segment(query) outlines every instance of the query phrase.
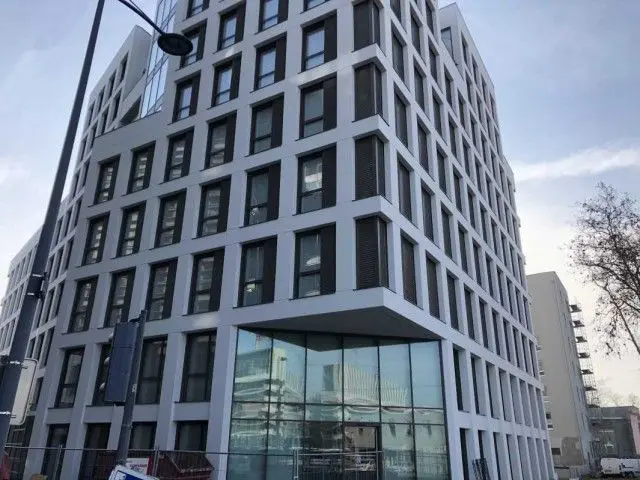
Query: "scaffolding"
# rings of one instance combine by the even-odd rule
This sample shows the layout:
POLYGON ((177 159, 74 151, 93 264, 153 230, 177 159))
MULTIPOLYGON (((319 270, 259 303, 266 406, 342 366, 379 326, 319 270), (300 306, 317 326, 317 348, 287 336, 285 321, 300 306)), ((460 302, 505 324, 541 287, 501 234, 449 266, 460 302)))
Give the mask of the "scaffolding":
MULTIPOLYGON (((596 426, 599 422, 601 418, 600 400, 594 371, 592 363, 587 333, 582 310, 578 302, 570 305, 571 316, 580 368, 581 375, 583 382, 590 422, 592 426, 596 426)), ((591 447, 593 456, 598 460, 601 456, 601 441, 594 435, 591 447)))

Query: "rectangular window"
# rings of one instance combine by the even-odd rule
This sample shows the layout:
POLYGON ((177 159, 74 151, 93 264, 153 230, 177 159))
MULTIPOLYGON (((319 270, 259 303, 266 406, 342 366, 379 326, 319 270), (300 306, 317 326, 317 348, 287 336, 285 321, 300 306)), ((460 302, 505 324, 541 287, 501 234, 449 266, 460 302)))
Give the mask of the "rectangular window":
POLYGON ((452 153, 456 158, 458 157, 457 138, 457 128, 455 124, 450 117, 449 122, 449 136, 450 136, 449 140, 450 146, 452 153))
POLYGON ((299 158, 298 181, 298 213, 305 213, 332 206, 336 204, 336 148, 334 146, 319 152, 304 156, 299 158))
POLYGON ((236 116, 235 112, 220 119, 218 119, 209 124, 207 155, 205 162, 205 168, 211 168, 222 164, 231 162, 233 160, 235 135, 236 116))
POLYGON ((276 25, 287 20, 288 14, 288 0, 261 0, 259 17, 260 23, 260 29, 261 31, 276 25))
POLYGON ((387 227, 387 225, 384 220, 376 216, 356 220, 356 256, 357 288, 359 289, 383 286, 387 288, 389 284, 388 275, 387 227))
POLYGON ((295 297, 299 298, 335 293, 335 226, 331 225, 317 230, 304 232, 296 235, 296 274, 295 297))
POLYGON ((131 172, 129 182, 128 193, 136 192, 147 188, 149 184, 155 145, 151 145, 142 149, 136 150, 133 153, 131 172))
POLYGON ((405 300, 417 305, 417 299, 416 278, 414 252, 415 248, 413 243, 404 236, 401 236, 402 271, 403 285, 403 292, 405 300))
POLYGON ((280 163, 262 169, 250 172, 247 175, 246 205, 245 212, 245 225, 254 225, 278 218, 279 208, 280 178, 280 163))
POLYGON ((467 250, 467 232, 461 227, 458 228, 459 243, 461 266, 464 272, 468 274, 469 270, 467 250))
POLYGON ((395 109, 395 131, 396 135, 402 142, 406 146, 408 146, 408 136, 407 113, 407 107, 401 97, 396 93, 394 105, 395 109))
POLYGON ((478 285, 482 286, 482 274, 480 264, 480 247, 474 240, 473 245, 473 251, 474 259, 475 275, 476 281, 478 285))
POLYGON ((413 16, 411 16, 411 32, 412 42, 415 48, 420 55, 422 53, 421 42, 421 34, 420 30, 421 28, 418 20, 413 16))
POLYGON ((425 0, 426 12, 425 10, 426 18, 426 22, 429 28, 432 32, 435 32, 434 13, 433 7, 431 6, 430 1, 431 0, 425 0))
POLYGON ((468 197, 467 201, 468 205, 469 219, 471 224, 477 232, 478 231, 478 227, 475 210, 475 195, 468 188, 468 197))
POLYGON ((457 405, 458 410, 464 411, 464 400, 462 383, 461 376, 461 361, 463 361, 463 353, 455 348, 453 351, 454 366, 455 378, 456 389, 457 405))
POLYGON ((245 5, 244 3, 220 16, 220 29, 219 34, 218 49, 221 50, 242 41, 244 30, 245 5))
POLYGON ((238 55, 230 60, 226 60, 222 63, 216 66, 214 70, 214 81, 212 106, 220 105, 238 97, 238 94, 241 64, 241 56, 238 55))
POLYGON ((429 46, 429 60, 431 76, 437 84, 439 82, 438 75, 438 55, 432 46, 429 46))
POLYGON ((399 209, 401 214, 411 221, 412 219, 412 210, 411 203, 412 199, 411 190, 411 173, 407 167, 400 161, 398 163, 398 183, 399 209))
POLYGON ((214 311, 219 309, 224 257, 224 249, 217 250, 194 256, 191 290, 190 307, 189 312, 195 314, 214 311))
POLYGON ((432 171, 430 163, 429 144, 429 139, 430 135, 427 129, 423 126, 421 122, 418 122, 417 137, 418 135, 418 152, 420 164, 427 173, 432 176, 432 171))
POLYGON ((83 348, 79 348, 66 351, 62 368, 60 380, 55 404, 56 408, 72 408, 74 404, 81 369, 84 350, 83 348))
POLYGON ((153 321, 165 319, 171 316, 175 278, 175 274, 177 263, 176 259, 168 262, 152 265, 147 296, 148 313, 148 320, 153 321))
POLYGON ((355 90, 354 94, 355 106, 355 119, 358 120, 375 115, 383 116, 382 73, 375 63, 372 62, 355 68, 355 90))
POLYGON ((156 424, 155 422, 133 422, 130 437, 130 450, 153 450, 155 444, 156 424))
POLYGON ((204 24, 184 34, 187 39, 191 41, 192 45, 192 49, 190 53, 182 57, 181 56, 180 66, 183 67, 190 65, 200 60, 203 56, 205 36, 206 25, 204 24))
POLYGON ((167 159, 165 171, 165 182, 173 180, 188 175, 189 171, 191 157, 193 134, 193 129, 172 137, 171 136, 169 143, 167 159))
POLYGON ((303 70, 308 70, 327 62, 334 60, 337 54, 337 20, 335 15, 333 15, 304 28, 303 33, 303 43, 302 60, 303 70))
POLYGON ((103 113, 101 119, 100 135, 102 135, 105 133, 108 121, 108 109, 106 109, 103 113))
POLYGON ((89 223, 87 238, 84 255, 83 264, 85 265, 99 263, 102 259, 103 252, 108 224, 109 216, 108 214, 91 219, 89 223))
POLYGON ((155 246, 158 247, 169 245, 179 242, 181 237, 185 198, 185 191, 176 194, 162 198, 161 197, 155 246))
POLYGON ((453 111, 454 106, 453 103, 453 81, 451 77, 445 68, 445 93, 446 99, 453 111))
POLYGON ((49 431, 46 446, 49 448, 44 452, 44 456, 42 468, 45 478, 61 478, 61 473, 64 456, 64 448, 66 445, 69 428, 69 424, 61 425, 53 425, 49 425, 49 431), (58 448, 62 448, 61 459, 60 457, 56 463, 55 456, 58 448), (57 472, 55 469, 57 464, 57 472))
POLYGON ((337 120, 336 78, 333 77, 305 88, 301 90, 301 107, 300 137, 306 137, 335 128, 337 120))
POLYGON ((373 0, 367 0, 354 5, 354 50, 358 50, 374 43, 380 45, 380 11, 377 3, 373 0))
POLYGON ((119 67, 120 74, 119 79, 119 83, 121 83, 124 79, 126 73, 128 56, 125 56, 120 63, 120 69, 119 67))
POLYGON ((467 333, 470 338, 476 340, 475 322, 474 318, 473 305, 473 299, 471 291, 465 288, 464 294, 465 298, 465 304, 467 323, 467 333))
POLYGON ((447 276, 448 297, 449 301, 449 311, 450 321, 451 327, 457 329, 455 330, 460 330, 459 321, 457 296, 456 287, 456 278, 449 274, 447 276))
POLYGON ((373 135, 355 140, 355 161, 356 165, 355 180, 356 184, 355 189, 356 200, 379 195, 384 196, 386 192, 385 185, 385 167, 384 144, 377 135, 373 135))
POLYGON ((404 48, 403 44, 395 32, 392 35, 392 61, 393 67, 396 72, 400 78, 404 81, 405 76, 404 53, 404 48))
POLYGON ((118 256, 125 256, 137 253, 139 250, 145 210, 145 204, 143 203, 123 210, 123 217, 120 238, 120 243, 118 249, 118 256))
POLYGON ((454 168, 453 172, 454 196, 456 207, 460 213, 463 213, 462 196, 462 177, 460 173, 454 168))
POLYGON ((241 272, 240 279, 239 306, 247 306, 273 302, 274 297, 277 245, 277 237, 243 245, 241 272))
POLYGON ((286 54, 286 36, 283 36, 275 41, 257 49, 256 58, 256 63, 255 82, 254 87, 256 90, 278 82, 284 79, 285 74, 286 54))
POLYGON ((143 344, 142 353, 142 359, 140 367, 136 398, 136 404, 159 404, 167 343, 166 337, 158 339, 146 339, 143 344))
POLYGON ((395 15, 400 21, 402 18, 401 0, 391 0, 391 8, 395 15))
POLYGON ((98 181, 94 201, 96 204, 105 202, 112 199, 114 191, 116 180, 118 164, 118 158, 116 158, 103 162, 99 166, 99 170, 98 181))
POLYGON ((429 314, 436 318, 440 318, 440 306, 438 284, 439 284, 437 270, 437 262, 427 255, 426 263, 427 283, 429 307, 429 314))
POLYGON ((230 187, 231 179, 224 180, 202 186, 200 209, 198 224, 198 236, 205 236, 226 231, 227 225, 230 187))
POLYGON ((423 111, 426 110, 425 97, 424 83, 425 79, 424 75, 416 68, 414 68, 414 81, 415 97, 416 101, 423 111))
POLYGON ((197 107, 198 92, 200 79, 199 75, 190 78, 177 84, 176 89, 176 94, 174 108, 173 121, 177 121, 188 117, 195 114, 197 107))
POLYGON ((84 331, 88 329, 90 323, 97 282, 97 277, 81 280, 77 282, 76 291, 68 328, 69 333, 84 331))
POLYGON ((451 223, 452 215, 448 212, 442 208, 441 212, 442 218, 443 242, 444 250, 446 254, 449 258, 453 258, 453 253, 451 231, 451 223))
POLYGON ((432 96, 433 110, 433 121, 437 132, 442 136, 442 115, 441 111, 442 103, 437 97, 434 92, 432 96))
POLYGON ((433 194, 424 188, 422 188, 422 203, 423 223, 423 227, 424 233, 427 238, 433 242, 435 234, 434 229, 433 201, 433 194))
POLYGON ((192 334, 188 336, 185 350, 181 397, 181 402, 208 402, 211 397, 211 389, 216 343, 216 331, 211 331, 202 333, 192 334))
POLYGON ((124 271, 112 274, 112 280, 104 326, 107 327, 114 327, 117 323, 126 322, 130 319, 128 318, 135 273, 135 269, 124 271))
POLYGON ((182 451, 205 451, 207 439, 208 423, 207 421, 189 421, 187 422, 176 422, 176 439, 175 450, 182 451))
POLYGON ((190 17, 199 13, 205 10, 208 6, 209 0, 189 0, 188 5, 187 13, 187 17, 190 17))
POLYGON ((482 333, 483 344, 485 348, 489 349, 489 342, 487 325, 486 312, 487 305, 484 301, 480 300, 479 301, 480 321, 482 333))
POLYGON ((447 168, 445 155, 438 149, 437 150, 438 176, 439 186, 441 191, 448 195, 447 168))
POLYGON ((101 347, 101 351, 96 375, 92 405, 95 406, 102 406, 106 405, 104 398, 105 387, 108 375, 108 360, 111 350, 111 344, 103 344, 101 347))
POLYGON ((272 100, 254 107, 253 106, 252 118, 251 151, 252 155, 281 145, 282 141, 283 96, 272 100))

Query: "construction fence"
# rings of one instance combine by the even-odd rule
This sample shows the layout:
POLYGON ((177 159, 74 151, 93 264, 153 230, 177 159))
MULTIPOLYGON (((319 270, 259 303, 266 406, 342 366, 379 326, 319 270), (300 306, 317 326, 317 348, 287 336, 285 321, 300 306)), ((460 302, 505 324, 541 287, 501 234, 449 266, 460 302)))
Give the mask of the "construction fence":
MULTIPOLYGON (((156 449, 129 451, 128 466, 162 480, 214 480, 229 479, 256 480, 260 479, 287 480, 380 480, 386 478, 416 478, 440 480, 448 479, 448 462, 441 456, 419 458, 385 452, 310 452, 295 450, 289 454, 229 453, 190 451, 168 451, 156 449)), ((112 450, 92 449, 8 447, 0 468, 0 480, 107 480, 115 464, 116 452, 112 450)))

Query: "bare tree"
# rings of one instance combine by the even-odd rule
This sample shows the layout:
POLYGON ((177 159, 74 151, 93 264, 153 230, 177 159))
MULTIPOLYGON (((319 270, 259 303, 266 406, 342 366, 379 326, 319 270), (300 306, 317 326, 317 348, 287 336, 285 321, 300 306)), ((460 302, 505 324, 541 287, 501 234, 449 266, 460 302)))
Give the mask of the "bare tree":
POLYGON ((595 326, 605 346, 607 354, 617 354, 632 345, 640 356, 640 213, 637 201, 629 195, 618 192, 612 187, 599 182, 595 195, 580 204, 577 219, 577 232, 570 245, 570 253, 572 264, 583 276, 586 281, 595 285, 600 292, 596 306, 595 326))

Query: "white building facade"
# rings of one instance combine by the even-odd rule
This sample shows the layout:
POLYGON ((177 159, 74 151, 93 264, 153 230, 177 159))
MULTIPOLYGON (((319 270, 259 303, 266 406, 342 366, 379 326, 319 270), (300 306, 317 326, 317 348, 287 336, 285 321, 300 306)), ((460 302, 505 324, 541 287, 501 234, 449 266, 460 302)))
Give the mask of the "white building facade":
MULTIPOLYGON (((382 451, 386 460, 376 467, 392 478, 472 478, 477 461, 485 461, 492 479, 552 479, 552 468, 519 237, 512 173, 502 153, 493 86, 456 5, 438 9, 429 1, 271 0, 161 2, 162 16, 192 39, 195 48, 190 57, 149 60, 151 81, 141 81, 142 105, 149 115, 94 138, 70 263, 30 445, 116 449, 123 408, 104 404, 101 388, 113 325, 149 310, 134 420, 132 448, 232 452, 215 466, 217 478, 288 478, 292 466, 264 460, 291 453, 294 448, 310 451, 382 451)), ((64 479, 80 469, 83 453, 68 451, 61 466, 64 479)), ((50 473, 51 460, 34 451, 30 466, 50 473)))
MULTIPOLYGON (((146 63, 150 46, 151 37, 143 28, 135 27, 124 42, 88 97, 88 112, 82 127, 78 154, 68 195, 61 202, 46 266, 46 283, 34 317, 26 357, 38 360, 38 366, 29 404, 30 416, 22 427, 12 427, 8 444, 29 445, 35 412, 41 391, 56 323, 58 319, 73 247, 94 141, 102 135, 138 117, 144 85, 146 63)), ((10 263, 9 281, 3 302, 3 311, 0 317, 0 355, 9 353, 21 304, 25 294, 26 286, 40 232, 37 231, 10 263)))

